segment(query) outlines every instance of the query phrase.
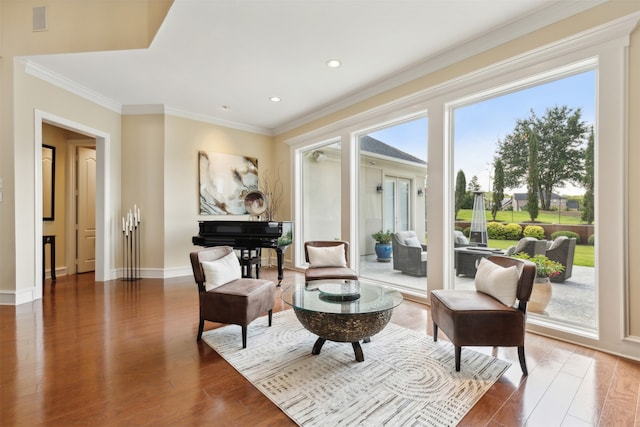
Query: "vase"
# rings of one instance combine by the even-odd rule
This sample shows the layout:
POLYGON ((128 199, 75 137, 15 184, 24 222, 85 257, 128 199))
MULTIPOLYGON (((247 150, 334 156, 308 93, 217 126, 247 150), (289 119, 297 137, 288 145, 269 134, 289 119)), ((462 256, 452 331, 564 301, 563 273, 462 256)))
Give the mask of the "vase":
POLYGON ((376 243, 375 247, 375 251, 377 256, 377 262, 390 262, 392 254, 392 247, 391 243, 376 243))
POLYGON ((552 296, 552 286, 548 277, 537 278, 537 276, 534 282, 531 296, 527 307, 528 311, 541 314, 545 313, 546 308, 552 296))

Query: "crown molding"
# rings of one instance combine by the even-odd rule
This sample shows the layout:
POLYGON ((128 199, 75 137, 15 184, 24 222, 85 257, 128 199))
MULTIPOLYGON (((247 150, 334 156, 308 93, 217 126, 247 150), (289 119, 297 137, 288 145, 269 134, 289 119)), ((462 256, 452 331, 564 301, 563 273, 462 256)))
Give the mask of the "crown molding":
POLYGON ((272 129, 264 128, 231 121, 223 120, 214 117, 193 113, 186 111, 159 104, 123 105, 118 102, 95 91, 91 90, 28 59, 24 58, 16 58, 17 62, 23 64, 26 73, 87 100, 104 107, 119 114, 124 115, 167 114, 239 130, 271 136, 274 136, 272 129))
POLYGON ((241 123, 225 120, 210 116, 190 112, 170 107, 165 107, 166 114, 198 121, 234 129, 269 136, 273 136, 274 134, 272 129, 256 126, 241 123))
POLYGON ((223 120, 210 116, 198 114, 183 110, 178 109, 162 104, 141 104, 137 105, 126 105, 122 107, 122 115, 135 115, 158 114, 164 114, 216 125, 228 128, 260 134, 269 136, 273 136, 272 130, 270 129, 248 125, 231 121, 223 120))
MULTIPOLYGON (((285 143, 292 146, 313 139, 329 138, 347 128, 351 131, 356 127, 383 115, 400 115, 425 110, 427 100, 444 96, 453 97, 448 105, 463 103, 466 98, 451 94, 475 82, 487 80, 510 71, 526 69, 535 74, 536 81, 540 81, 548 72, 533 71, 537 64, 544 63, 560 56, 564 57, 592 46, 607 44, 620 47, 628 46, 631 32, 637 27, 640 20, 640 12, 636 12, 601 25, 539 47, 472 72, 407 95, 386 103, 341 119, 286 140, 285 143)), ((551 74, 555 76, 564 68, 568 74, 593 65, 593 59, 582 58, 564 66, 555 67, 551 74)), ((513 83, 519 86, 526 85, 526 78, 513 83)), ((477 100, 477 93, 472 97, 477 100)))
POLYGON ((560 1, 550 7, 543 8, 527 16, 504 25, 497 29, 480 36, 459 44, 426 58, 395 73, 391 76, 351 94, 338 101, 300 117, 274 129, 274 134, 277 135, 294 129, 387 91, 483 52, 533 32, 542 28, 606 2, 606 0, 587 0, 583 1, 571 2, 560 1))
POLYGON ((17 63, 23 64, 25 73, 37 78, 92 102, 119 114, 122 112, 122 105, 118 102, 110 98, 92 90, 46 68, 26 58, 16 58, 17 63))
POLYGON ((165 114, 165 106, 162 104, 137 104, 135 105, 123 105, 121 111, 122 115, 146 115, 161 114, 165 114))

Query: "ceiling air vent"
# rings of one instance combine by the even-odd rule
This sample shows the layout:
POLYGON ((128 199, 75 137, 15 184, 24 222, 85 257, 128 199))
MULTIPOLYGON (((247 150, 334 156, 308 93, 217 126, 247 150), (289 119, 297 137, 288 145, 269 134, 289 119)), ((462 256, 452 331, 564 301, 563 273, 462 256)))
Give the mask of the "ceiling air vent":
POLYGON ((32 27, 33 31, 47 31, 47 7, 45 6, 33 7, 32 22, 32 27))

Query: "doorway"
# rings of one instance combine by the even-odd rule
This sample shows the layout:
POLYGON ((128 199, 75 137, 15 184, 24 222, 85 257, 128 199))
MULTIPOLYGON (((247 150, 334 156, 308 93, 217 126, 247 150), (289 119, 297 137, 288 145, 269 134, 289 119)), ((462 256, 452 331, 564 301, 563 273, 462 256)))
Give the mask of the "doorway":
POLYGON ((42 224, 42 177, 41 156, 37 155, 41 150, 42 144, 42 127, 45 123, 75 132, 95 139, 95 277, 95 281, 105 281, 113 279, 113 272, 110 248, 113 246, 113 237, 108 231, 109 219, 111 215, 111 189, 109 184, 111 180, 111 166, 110 162, 111 154, 111 141, 110 134, 87 126, 40 110, 36 110, 34 124, 34 145, 36 153, 34 157, 34 164, 36 175, 34 190, 34 196, 35 204, 33 253, 34 267, 33 271, 35 286, 33 294, 34 299, 42 298, 43 286, 41 272, 43 267, 42 246, 43 229, 42 224))

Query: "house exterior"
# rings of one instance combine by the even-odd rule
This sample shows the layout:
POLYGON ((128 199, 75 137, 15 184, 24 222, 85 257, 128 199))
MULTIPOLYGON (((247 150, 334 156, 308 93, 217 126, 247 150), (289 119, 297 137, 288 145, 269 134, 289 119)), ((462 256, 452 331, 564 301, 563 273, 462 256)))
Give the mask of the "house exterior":
MULTIPOLYGON (((629 220, 640 215, 640 194, 632 184, 640 179, 640 169, 629 167, 629 159, 640 158, 640 121, 620 118, 640 116, 640 30, 636 25, 640 17, 640 1, 608 1, 558 23, 488 49, 460 53, 460 59, 338 111, 272 135, 258 133, 175 115, 158 106, 134 113, 110 108, 91 98, 47 81, 20 58, 37 54, 119 49, 143 49, 149 46, 171 2, 165 1, 123 3, 119 10, 105 16, 93 2, 81 10, 72 10, 69 2, 53 0, 48 6, 58 12, 57 30, 38 34, 20 24, 31 12, 31 2, 3 1, 0 10, 2 22, 2 76, 0 173, 2 197, 0 205, 0 303, 18 305, 41 299, 41 235, 65 224, 47 224, 44 230, 40 216, 38 151, 45 135, 65 146, 80 136, 94 140, 98 161, 97 170, 96 281, 117 279, 123 264, 119 250, 121 243, 118 222, 127 208, 135 203, 143 209, 143 271, 146 277, 170 277, 191 275, 187 254, 192 248, 190 237, 198 232, 197 189, 198 179, 193 154, 205 149, 233 153, 253 153, 267 169, 276 170, 282 164, 282 179, 287 193, 279 212, 286 220, 296 214, 293 194, 295 175, 291 152, 298 145, 335 135, 349 135, 358 120, 383 120, 381 112, 419 108, 429 112, 429 150, 428 221, 429 248, 428 291, 446 284, 451 221, 449 208, 453 188, 447 177, 445 117, 449 103, 464 98, 463 90, 473 84, 479 91, 490 87, 497 73, 506 81, 524 79, 532 69, 554 61, 558 68, 597 57, 605 96, 600 97, 598 140, 604 149, 597 150, 599 170, 598 178, 599 270, 599 334, 575 334, 534 326, 540 332, 640 360, 640 264, 620 261, 640 258, 640 242, 626 237, 640 234, 640 223, 629 220), (76 21, 100 15, 106 24, 91 32, 78 27, 76 21)), ((357 236, 353 224, 343 221, 340 232, 342 237, 357 236)), ((298 266, 297 251, 288 251, 290 266, 298 266)), ((342 204, 342 218, 351 218, 348 203, 342 204)), ((341 165, 342 176, 349 176, 347 162, 341 165)))
MULTIPOLYGON (((512 197, 512 204, 513 208, 517 211, 526 210, 528 199, 528 193, 514 193, 512 197)), ((552 193, 550 205, 551 209, 567 209, 567 199, 558 194, 552 193)))

